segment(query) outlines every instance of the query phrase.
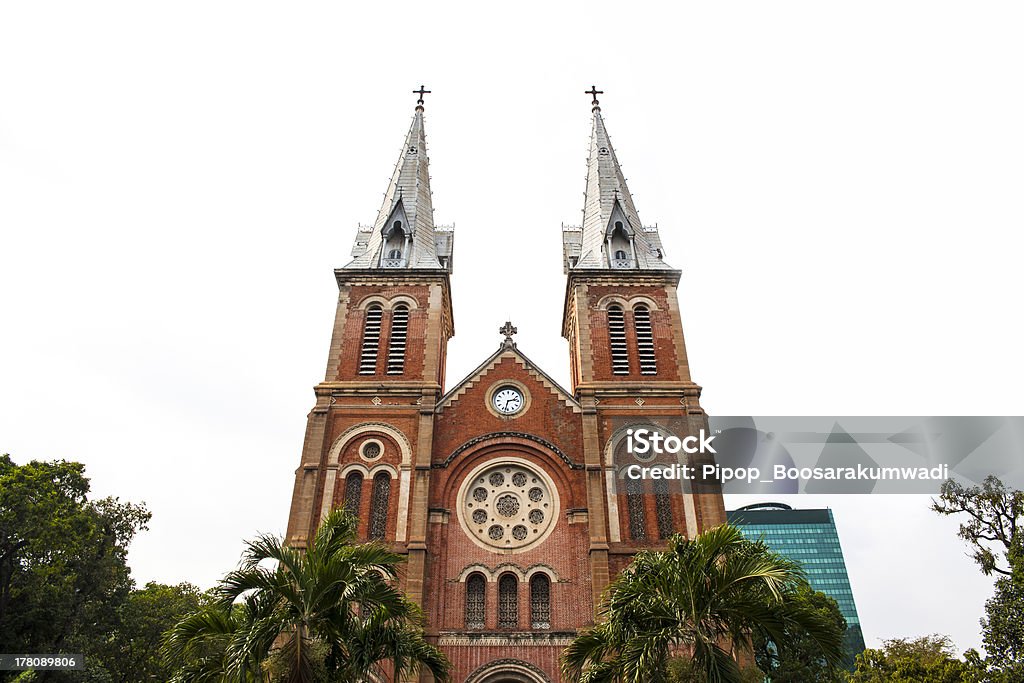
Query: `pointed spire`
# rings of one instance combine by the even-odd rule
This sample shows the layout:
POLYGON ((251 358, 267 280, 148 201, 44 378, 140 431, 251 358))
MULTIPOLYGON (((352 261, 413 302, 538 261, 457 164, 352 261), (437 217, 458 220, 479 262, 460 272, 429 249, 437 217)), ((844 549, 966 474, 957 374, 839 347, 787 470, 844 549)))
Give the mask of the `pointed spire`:
POLYGON ((602 117, 597 95, 604 93, 593 87, 585 93, 592 96, 592 133, 589 152, 583 224, 579 231, 569 230, 564 232, 567 262, 571 252, 578 254, 578 260, 567 263, 569 269, 578 268, 653 269, 660 270, 671 269, 661 258, 663 251, 656 228, 644 227, 641 223, 602 117))
POLYGON ((399 269, 450 269, 452 234, 450 230, 436 228, 434 224, 427 149, 425 137, 423 95, 431 92, 420 85, 420 90, 412 92, 419 96, 412 121, 382 204, 372 228, 361 226, 353 248, 354 260, 344 267, 350 269, 378 268, 399 269))

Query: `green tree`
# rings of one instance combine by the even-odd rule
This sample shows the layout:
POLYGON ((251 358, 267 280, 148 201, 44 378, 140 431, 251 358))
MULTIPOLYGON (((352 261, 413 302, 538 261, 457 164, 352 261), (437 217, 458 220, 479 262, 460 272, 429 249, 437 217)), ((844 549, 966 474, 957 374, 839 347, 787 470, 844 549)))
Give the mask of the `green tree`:
MULTIPOLYGON (((144 506, 121 502, 115 498, 89 500, 89 480, 85 477, 83 464, 62 461, 15 464, 7 454, 0 456, 0 641, 7 652, 90 652, 99 647, 101 638, 117 629, 118 610, 133 586, 126 560, 128 546, 138 531, 144 528, 151 516, 144 506)), ((40 680, 64 680, 66 675, 50 672, 40 673, 40 680)))
POLYGON ((180 670, 174 681, 232 681, 269 680, 297 683, 317 681, 363 681, 373 674, 390 676, 397 680, 423 666, 440 682, 448 680, 449 663, 441 652, 426 642, 420 627, 420 610, 393 585, 402 558, 379 543, 356 544, 356 520, 339 509, 329 515, 304 551, 289 547, 276 537, 265 535, 250 543, 238 569, 228 574, 216 590, 218 602, 183 620, 168 632, 163 652, 169 663, 195 661, 196 665, 180 670))
MULTIPOLYGON (((773 683, 841 683, 846 680, 844 673, 832 666, 822 657, 820 648, 815 639, 802 628, 787 625, 778 641, 761 632, 755 634, 753 641, 756 662, 759 668, 767 674, 773 683)), ((835 600, 823 593, 813 590, 808 584, 802 583, 792 593, 790 599, 802 605, 807 611, 816 613, 821 621, 827 624, 834 633, 845 635, 847 624, 835 600)))
POLYGON ((168 681, 175 669, 167 666, 159 652, 164 633, 185 616, 198 610, 206 600, 197 587, 187 582, 172 586, 151 582, 143 588, 132 590, 117 610, 117 623, 115 629, 88 654, 100 660, 111 675, 112 680, 121 683, 133 683, 145 681, 168 681))
POLYGON ((973 557, 986 575, 997 574, 994 596, 986 602, 985 617, 980 621, 987 656, 985 661, 992 681, 1024 681, 1024 629, 1020 617, 1024 609, 1024 533, 1020 532, 1024 512, 1024 492, 1006 487, 997 477, 989 476, 980 487, 965 487, 950 479, 942 485, 939 501, 933 501, 932 509, 941 514, 966 516, 966 521, 960 525, 959 534, 973 549, 973 557))
POLYGON ((975 652, 970 651, 966 660, 958 660, 948 636, 931 635, 913 639, 901 639, 885 640, 882 649, 868 649, 856 657, 856 669, 850 677, 851 683, 972 683, 984 680, 980 659, 975 652))
POLYGON ((671 538, 666 552, 639 552, 631 565, 610 584, 598 626, 578 636, 562 655, 562 672, 569 680, 586 682, 657 683, 668 681, 670 659, 686 652, 692 660, 693 668, 710 683, 740 683, 744 676, 736 660, 743 650, 749 650, 750 634, 785 643, 786 633, 800 629, 818 646, 821 658, 833 668, 842 658, 842 633, 793 595, 804 579, 798 565, 770 551, 763 543, 747 541, 736 527, 725 525, 708 530, 691 540, 678 536, 671 538))
POLYGON ((960 525, 959 535, 973 547, 973 557, 986 575, 996 573, 1008 577, 1012 575, 1014 562, 1024 558, 1024 537, 1020 532, 1021 517, 1024 513, 1024 492, 1008 488, 996 477, 988 476, 981 486, 965 487, 951 479, 942 484, 939 501, 933 501, 932 510, 943 515, 966 515, 967 520, 960 525))
MULTIPOLYGON (((983 639, 987 655, 986 662, 991 671, 991 679, 999 681, 1024 681, 1024 620, 1020 617, 1024 606, 1024 581, 1018 576, 1011 578, 1001 578, 996 581, 995 595, 986 602, 985 609, 986 616, 981 620, 983 639)), ((1022 570, 1018 568, 1017 573, 1020 574, 1022 570)))

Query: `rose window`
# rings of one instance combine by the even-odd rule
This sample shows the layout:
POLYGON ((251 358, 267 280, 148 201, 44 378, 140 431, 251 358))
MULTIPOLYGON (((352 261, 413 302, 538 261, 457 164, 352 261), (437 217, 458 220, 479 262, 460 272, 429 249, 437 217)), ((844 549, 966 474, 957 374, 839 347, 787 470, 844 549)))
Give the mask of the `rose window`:
POLYGON ((462 485, 460 519, 467 533, 482 545, 500 549, 524 549, 542 540, 550 530, 558 513, 558 503, 550 480, 525 463, 516 462, 490 465, 479 469, 462 485))
POLYGON ((514 517, 519 512, 520 506, 518 499, 514 495, 508 494, 504 494, 498 498, 495 507, 498 512, 503 516, 508 517, 514 517))

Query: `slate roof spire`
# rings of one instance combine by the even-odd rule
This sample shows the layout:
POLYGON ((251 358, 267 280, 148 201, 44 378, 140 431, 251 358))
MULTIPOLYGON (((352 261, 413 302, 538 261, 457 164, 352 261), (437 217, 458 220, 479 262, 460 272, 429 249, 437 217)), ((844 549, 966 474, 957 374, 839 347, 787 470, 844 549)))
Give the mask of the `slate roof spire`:
POLYGON ((435 226, 430 185, 429 162, 425 137, 423 95, 431 92, 420 85, 419 91, 412 91, 419 96, 411 124, 376 219, 372 226, 360 226, 352 251, 353 259, 344 269, 365 269, 370 268, 451 270, 453 232, 451 228, 435 226))
POLYGON ((563 227, 563 244, 567 271, 581 269, 649 270, 673 270, 662 260, 663 249, 656 227, 644 227, 641 222, 606 128, 596 95, 604 93, 593 87, 585 93, 592 96, 592 132, 588 156, 585 201, 582 227, 563 227))

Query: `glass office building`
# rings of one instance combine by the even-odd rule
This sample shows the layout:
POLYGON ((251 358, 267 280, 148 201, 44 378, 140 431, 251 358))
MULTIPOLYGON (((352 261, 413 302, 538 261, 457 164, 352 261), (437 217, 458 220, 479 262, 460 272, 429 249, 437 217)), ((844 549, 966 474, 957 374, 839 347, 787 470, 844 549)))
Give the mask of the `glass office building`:
POLYGON ((747 506, 727 513, 728 521, 739 528, 746 537, 752 540, 763 540, 772 550, 801 563, 812 588, 828 595, 834 599, 847 622, 846 646, 850 657, 862 651, 865 645, 842 551, 831 509, 815 509, 797 510, 780 503, 763 503, 747 506))

